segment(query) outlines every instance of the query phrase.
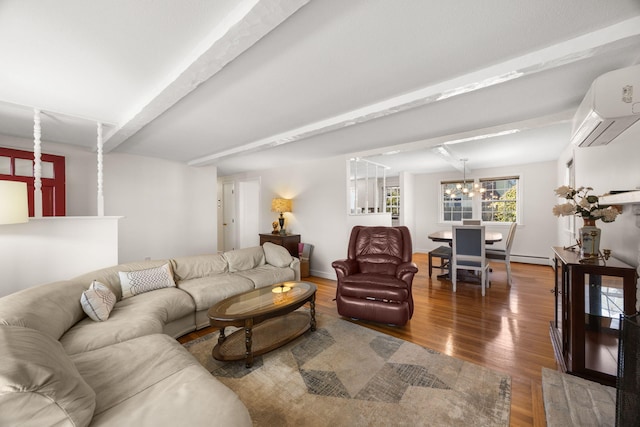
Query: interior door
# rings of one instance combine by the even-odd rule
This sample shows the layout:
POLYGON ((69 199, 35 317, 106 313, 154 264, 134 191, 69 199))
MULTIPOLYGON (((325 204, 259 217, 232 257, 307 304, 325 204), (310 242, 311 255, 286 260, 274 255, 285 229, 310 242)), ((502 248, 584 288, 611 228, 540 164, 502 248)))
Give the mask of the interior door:
POLYGON ((239 247, 242 248, 250 247, 259 245, 259 218, 260 184, 258 180, 252 180, 239 182, 238 201, 238 222, 239 247))
POLYGON ((223 198, 222 202, 223 212, 223 250, 226 251, 234 250, 236 246, 235 208, 235 183, 223 183, 223 198))

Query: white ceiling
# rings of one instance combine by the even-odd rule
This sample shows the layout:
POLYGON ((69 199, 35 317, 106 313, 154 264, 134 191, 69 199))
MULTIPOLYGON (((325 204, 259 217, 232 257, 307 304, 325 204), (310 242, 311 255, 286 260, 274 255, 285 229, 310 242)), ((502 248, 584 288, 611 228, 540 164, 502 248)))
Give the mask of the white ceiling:
POLYGON ((220 176, 324 157, 357 153, 398 170, 443 172, 454 167, 429 148, 450 141, 519 128, 518 133, 448 145, 454 158, 468 158, 469 169, 556 159, 568 141, 571 129, 570 118, 593 80, 602 73, 640 63, 640 0, 512 0, 454 1, 418 0, 180 0, 68 0, 44 1, 0 0, 0 134, 33 138, 33 108, 42 110, 42 139, 95 149, 97 121, 106 126, 105 150, 170 159, 194 165, 216 164, 220 176))

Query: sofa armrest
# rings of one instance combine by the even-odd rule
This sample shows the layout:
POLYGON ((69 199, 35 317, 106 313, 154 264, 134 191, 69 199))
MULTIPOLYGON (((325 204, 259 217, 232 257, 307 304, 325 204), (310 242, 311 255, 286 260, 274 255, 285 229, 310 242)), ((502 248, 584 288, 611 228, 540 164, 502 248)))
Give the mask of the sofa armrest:
POLYGON ((339 279, 350 275, 358 273, 359 270, 357 262, 353 259, 344 259, 340 260, 333 261, 332 266, 336 271, 336 273, 339 279))
POLYGON ((292 261, 289 265, 290 268, 294 270, 295 277, 294 278, 295 281, 300 281, 301 279, 300 261, 297 257, 292 257, 292 261))
POLYGON ((413 262, 404 262, 406 263, 399 264, 396 269, 396 277, 406 282, 410 282, 414 276, 418 271, 417 265, 413 262))

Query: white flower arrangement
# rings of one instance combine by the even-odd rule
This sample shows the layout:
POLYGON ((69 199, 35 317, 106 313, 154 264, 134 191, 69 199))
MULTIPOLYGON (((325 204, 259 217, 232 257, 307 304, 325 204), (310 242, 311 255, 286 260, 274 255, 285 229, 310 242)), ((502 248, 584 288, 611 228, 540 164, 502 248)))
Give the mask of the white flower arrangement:
POLYGON ((603 207, 599 206, 599 197, 594 195, 588 195, 589 191, 593 191, 592 187, 580 187, 576 189, 569 186, 562 186, 554 190, 557 196, 566 199, 566 203, 553 206, 553 214, 556 216, 566 216, 575 215, 587 220, 601 220, 606 223, 614 221, 619 213, 617 209, 611 206, 603 207))

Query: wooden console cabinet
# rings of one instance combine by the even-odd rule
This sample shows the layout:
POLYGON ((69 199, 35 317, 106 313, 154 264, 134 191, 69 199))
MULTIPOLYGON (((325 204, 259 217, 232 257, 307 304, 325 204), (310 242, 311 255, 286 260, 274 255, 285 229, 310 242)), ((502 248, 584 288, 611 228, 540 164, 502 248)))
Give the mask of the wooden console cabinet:
POLYGON ((554 246, 555 285, 554 290, 556 302, 555 319, 551 323, 550 333, 557 361, 563 371, 610 386, 615 386, 617 372, 618 340, 621 313, 631 315, 635 313, 637 272, 635 268, 613 258, 606 260, 598 260, 580 263, 579 252, 554 246))
POLYGON ((299 234, 260 234, 260 245, 262 245, 266 242, 270 242, 284 247, 288 250, 291 255, 295 257, 299 257, 298 248, 298 244, 300 243, 301 239, 299 234))

